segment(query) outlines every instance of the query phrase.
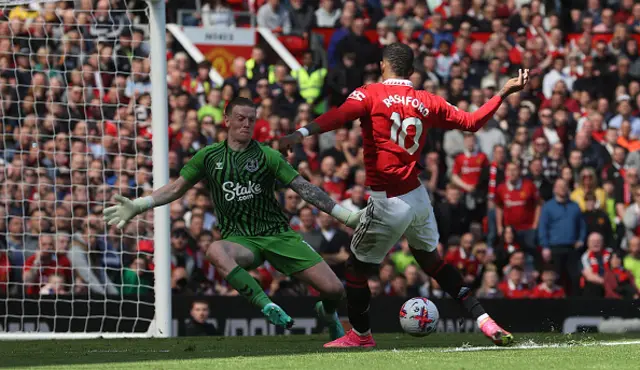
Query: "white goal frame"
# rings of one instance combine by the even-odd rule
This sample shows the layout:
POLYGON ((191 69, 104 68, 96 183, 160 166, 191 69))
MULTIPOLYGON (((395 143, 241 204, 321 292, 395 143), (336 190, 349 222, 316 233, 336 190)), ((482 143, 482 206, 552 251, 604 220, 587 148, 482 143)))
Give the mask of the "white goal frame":
MULTIPOLYGON (((0 332, 0 340, 33 340, 58 339, 126 338, 173 337, 171 287, 170 222, 169 205, 154 208, 154 291, 155 299, 154 304, 155 314, 146 333, 83 332, 0 332)), ((168 153, 169 149, 168 136, 168 92, 166 79, 167 73, 166 48, 166 23, 165 0, 145 0, 149 5, 149 35, 150 53, 149 57, 152 61, 150 76, 152 86, 151 95, 152 127, 153 134, 152 139, 153 184, 155 190, 169 183, 168 153)), ((0 0, 0 6, 7 5, 24 5, 35 2, 39 3, 56 2, 60 0, 0 0)))

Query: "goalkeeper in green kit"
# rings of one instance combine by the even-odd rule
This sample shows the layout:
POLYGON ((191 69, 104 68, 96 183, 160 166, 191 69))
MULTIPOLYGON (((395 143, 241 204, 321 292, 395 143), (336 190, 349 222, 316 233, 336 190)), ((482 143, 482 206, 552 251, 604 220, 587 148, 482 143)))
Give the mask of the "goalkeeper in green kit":
POLYGON ((149 196, 132 200, 116 195, 117 205, 104 209, 104 216, 108 223, 121 228, 135 216, 157 206, 164 205, 180 198, 200 180, 205 179, 214 204, 223 240, 212 242, 207 251, 207 257, 215 266, 229 284, 261 310, 268 320, 275 325, 291 328, 293 321, 279 306, 273 303, 246 269, 256 268, 266 260, 280 272, 298 279, 312 286, 321 293, 322 300, 316 304, 316 312, 327 325, 333 340, 345 334, 336 312, 337 306, 344 294, 343 285, 323 259, 295 232, 291 230, 287 219, 274 195, 275 186, 278 181, 294 190, 305 200, 353 229, 358 225, 362 211, 353 213, 337 204, 323 191, 302 178, 284 159, 279 152, 252 140, 256 118, 256 108, 250 100, 237 97, 226 106, 224 118, 228 129, 228 140, 200 149, 183 168, 177 180, 155 191, 149 196))

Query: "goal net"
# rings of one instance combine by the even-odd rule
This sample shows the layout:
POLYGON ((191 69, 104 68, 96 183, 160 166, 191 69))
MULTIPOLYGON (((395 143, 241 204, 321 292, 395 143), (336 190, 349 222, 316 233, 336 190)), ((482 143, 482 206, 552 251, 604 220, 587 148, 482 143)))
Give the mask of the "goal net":
MULTIPOLYGON (((170 335, 166 323, 170 308, 166 293, 159 302, 156 284, 163 283, 163 292, 169 291, 168 278, 154 278, 154 272, 167 266, 168 259, 154 260, 154 212, 149 212, 130 223, 121 231, 107 225, 102 219, 102 210, 112 204, 115 193, 135 198, 147 194, 162 181, 153 168, 154 157, 151 137, 153 113, 166 111, 166 83, 155 84, 154 89, 165 90, 164 95, 151 90, 151 37, 164 27, 164 2, 149 5, 141 0, 0 1, 0 329, 0 339, 27 338, 131 336, 170 335), (156 302, 165 322, 161 331, 154 320, 158 313, 156 302)), ((167 76, 163 56, 155 58, 153 67, 167 76)), ((161 49, 156 42, 154 56, 161 49)), ((156 136, 168 135, 159 129, 156 136)), ((155 218, 167 215, 156 211, 155 218)))

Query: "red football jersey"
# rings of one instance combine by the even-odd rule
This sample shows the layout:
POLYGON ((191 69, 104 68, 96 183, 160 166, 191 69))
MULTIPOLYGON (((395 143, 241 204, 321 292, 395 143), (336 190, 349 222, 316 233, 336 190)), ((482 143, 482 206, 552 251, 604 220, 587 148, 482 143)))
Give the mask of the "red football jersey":
MULTIPOLYGON (((63 254, 59 254, 50 260, 49 263, 40 265, 37 279, 31 283, 25 283, 26 287, 26 293, 29 295, 34 295, 39 293, 41 286, 47 283, 49 276, 54 275, 59 275, 64 278, 66 284, 71 284, 72 280, 72 267, 68 258, 63 254)), ((34 264, 36 257, 35 253, 26 260, 23 270, 23 274, 30 270, 34 264)))
POLYGON ((476 131, 487 122, 503 101, 497 95, 473 113, 464 112, 446 102, 443 98, 424 91, 415 90, 409 80, 389 79, 381 83, 375 83, 361 87, 352 92, 344 104, 337 109, 328 112, 315 120, 323 132, 334 130, 348 122, 359 118, 361 122, 366 176, 365 185, 376 191, 386 191, 389 196, 404 194, 420 186, 418 165, 425 142, 427 132, 430 127, 476 131))
POLYGON ((527 179, 522 179, 520 185, 516 187, 510 187, 505 183, 500 184, 496 190, 495 201, 496 205, 503 209, 503 226, 511 225, 517 230, 527 230, 532 228, 534 222, 536 208, 539 203, 538 191, 533 182, 527 179))
POLYGON ((477 186, 480 180, 483 168, 487 167, 489 164, 487 156, 481 152, 469 153, 469 155, 462 153, 456 156, 452 172, 453 174, 458 175, 463 182, 468 185, 477 186))
POLYGON ((530 297, 540 299, 554 299, 565 298, 565 292, 563 288, 559 286, 555 286, 551 289, 548 289, 544 284, 540 284, 535 287, 531 293, 530 297))
POLYGON ((529 290, 522 284, 515 284, 508 281, 504 281, 498 284, 498 288, 503 294, 507 299, 521 299, 528 298, 530 294, 529 290))
POLYGON ((9 281, 10 271, 11 267, 10 266, 9 258, 5 252, 0 251, 0 293, 6 293, 7 289, 7 285, 9 281))

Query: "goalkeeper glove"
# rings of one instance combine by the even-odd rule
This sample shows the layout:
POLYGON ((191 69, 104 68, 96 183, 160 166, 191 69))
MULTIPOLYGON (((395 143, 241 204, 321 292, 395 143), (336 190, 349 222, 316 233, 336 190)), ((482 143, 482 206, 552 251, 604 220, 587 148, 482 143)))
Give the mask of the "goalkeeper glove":
POLYGON ((138 198, 133 201, 118 194, 115 196, 115 200, 120 204, 106 208, 103 212, 104 218, 108 225, 112 225, 116 224, 117 228, 121 229, 133 218, 137 215, 146 211, 154 207, 154 202, 152 197, 150 196, 142 198, 138 198))
POLYGON ((354 229, 359 225, 362 214, 365 212, 365 208, 356 212, 352 212, 345 208, 341 206, 336 204, 332 210, 331 213, 332 216, 340 221, 347 226, 354 229))

